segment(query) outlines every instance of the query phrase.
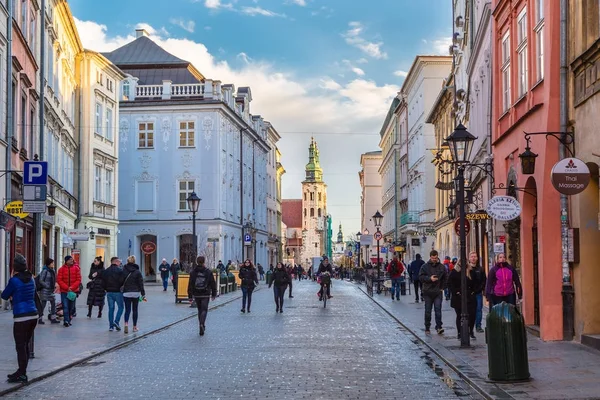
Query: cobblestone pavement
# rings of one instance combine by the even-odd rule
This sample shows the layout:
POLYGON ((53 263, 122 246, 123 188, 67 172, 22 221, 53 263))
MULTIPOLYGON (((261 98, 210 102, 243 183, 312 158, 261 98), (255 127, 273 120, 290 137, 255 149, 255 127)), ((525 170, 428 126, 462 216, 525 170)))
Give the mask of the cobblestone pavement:
POLYGON ((8 395, 9 399, 50 399, 77 398, 111 399, 120 398, 187 399, 193 398, 212 399, 250 398, 255 399, 429 399, 478 398, 454 373, 433 356, 411 335, 352 284, 336 281, 332 289, 334 297, 324 310, 315 294, 318 288, 312 281, 295 282, 293 299, 285 298, 284 314, 276 314, 271 290, 260 290, 253 298, 252 314, 240 314, 240 302, 231 303, 208 313, 206 336, 199 337, 197 320, 189 320, 147 337, 133 344, 102 356, 8 395))

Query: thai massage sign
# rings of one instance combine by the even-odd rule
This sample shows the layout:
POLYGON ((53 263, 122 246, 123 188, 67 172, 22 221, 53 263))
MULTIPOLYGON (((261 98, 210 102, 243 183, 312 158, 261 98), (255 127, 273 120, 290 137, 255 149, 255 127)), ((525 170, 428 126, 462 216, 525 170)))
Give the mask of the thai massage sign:
POLYGON ((504 221, 509 221, 514 219, 518 217, 521 213, 521 205, 514 197, 510 196, 495 196, 489 200, 487 207, 487 213, 494 219, 504 221))
POLYGON ((551 181, 556 190, 561 193, 567 195, 573 195, 583 192, 590 182, 590 172, 588 167, 582 160, 575 158, 566 158, 555 164, 551 172, 551 181))

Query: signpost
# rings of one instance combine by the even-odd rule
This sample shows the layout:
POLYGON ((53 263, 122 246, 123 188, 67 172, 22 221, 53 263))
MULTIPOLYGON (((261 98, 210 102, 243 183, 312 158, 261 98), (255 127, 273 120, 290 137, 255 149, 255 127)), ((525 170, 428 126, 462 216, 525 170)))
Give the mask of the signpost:
POLYGON ((380 231, 376 231, 374 235, 374 239, 378 241, 382 240, 383 236, 381 232, 380 231))
MULTIPOLYGON (((457 235, 460 235, 460 220, 458 217, 455 221, 454 226, 455 231, 457 235)), ((464 224, 465 231, 465 235, 468 235, 470 231, 471 226, 469 220, 465 219, 465 226, 464 224)))
POLYGON ((586 164, 582 160, 575 158, 565 158, 554 165, 551 172, 551 180, 554 187, 559 193, 567 195, 574 195, 583 192, 587 187, 590 181, 590 171, 586 164))
POLYGON ((489 200, 487 208, 487 213, 493 218, 497 220, 505 221, 509 221, 514 219, 518 217, 521 213, 521 205, 514 197, 510 196, 496 196, 489 200))
POLYGON ((252 241, 252 236, 249 234, 244 234, 244 245, 246 246, 250 246, 252 241))

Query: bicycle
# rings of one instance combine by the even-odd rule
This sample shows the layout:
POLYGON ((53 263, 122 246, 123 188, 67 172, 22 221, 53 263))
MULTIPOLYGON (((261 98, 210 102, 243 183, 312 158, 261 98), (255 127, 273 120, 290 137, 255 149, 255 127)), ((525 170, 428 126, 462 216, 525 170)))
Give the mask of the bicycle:
POLYGON ((330 274, 326 272, 319 276, 319 283, 322 284, 322 289, 321 296, 325 309, 327 303, 328 297, 326 289, 328 284, 330 290, 332 282, 330 274))

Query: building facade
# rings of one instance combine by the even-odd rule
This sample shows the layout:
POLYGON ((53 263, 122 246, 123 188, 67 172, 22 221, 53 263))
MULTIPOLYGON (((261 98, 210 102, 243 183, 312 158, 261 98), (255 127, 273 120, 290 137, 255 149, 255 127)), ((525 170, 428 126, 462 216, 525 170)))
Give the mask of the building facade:
MULTIPOLYGON (((8 37, 8 10, 4 7, 0 6, 0 165, 7 166, 6 157, 7 153, 10 149, 10 145, 8 141, 7 116, 7 101, 8 97, 7 82, 7 67, 8 37)), ((7 282, 10 277, 10 261, 8 258, 10 254, 6 252, 6 241, 10 239, 5 229, 0 229, 0 261, 5 267, 0 268, 0 286, 5 287, 7 282)), ((8 174, 3 174, 0 178, 0 197, 3 201, 2 206, 3 214, 6 205, 9 200, 7 194, 7 180, 10 184, 10 179, 8 174)), ((10 185, 8 189, 10 192, 10 185)))
POLYGON ((267 185, 267 161, 269 150, 266 122, 250 113, 251 88, 239 88, 206 78, 188 62, 169 54, 153 42, 144 30, 138 30, 134 41, 104 56, 128 75, 121 86, 119 129, 119 204, 120 234, 118 238, 118 250, 121 255, 136 255, 146 280, 156 280, 156 268, 161 258, 178 258, 186 270, 191 268, 196 253, 207 257, 207 264, 212 267, 219 260, 241 260, 245 257, 268 266, 267 185), (194 243, 192 215, 186 200, 193 191, 202 199, 196 216, 197 242, 194 243), (242 241, 244 232, 251 234, 251 242, 246 245, 242 241))
POLYGON ((281 200, 278 179, 277 165, 279 161, 277 157, 278 150, 277 143, 281 137, 270 123, 267 123, 267 134, 270 150, 268 154, 267 173, 267 215, 268 237, 268 258, 269 264, 275 265, 279 259, 279 254, 281 251, 281 238, 280 234, 281 230, 281 200))
MULTIPOLYGON (((377 263, 376 241, 373 236, 377 229, 372 218, 377 212, 382 210, 382 178, 380 173, 382 162, 382 151, 372 151, 361 155, 360 163, 362 168, 359 174, 361 189, 361 232, 371 237, 371 245, 369 245, 368 250, 363 249, 362 256, 365 263, 377 263)), ((380 230, 384 232, 390 231, 394 225, 394 216, 382 213, 384 216, 380 230)), ((385 242, 380 240, 380 246, 384 246, 385 242)), ((361 237, 361 241, 364 245, 365 240, 361 237)))
POLYGON ((285 244, 283 258, 283 262, 286 264, 298 264, 306 262, 302 259, 303 237, 303 199, 282 199, 282 230, 285 226, 284 238, 285 244))
POLYGON ((395 243, 398 239, 398 231, 399 205, 398 198, 399 176, 399 126, 396 111, 400 103, 398 96, 393 99, 389 110, 380 132, 381 139, 379 145, 381 149, 381 163, 378 171, 380 176, 382 196, 381 203, 381 213, 385 216, 381 230, 384 236, 384 242, 395 243))

